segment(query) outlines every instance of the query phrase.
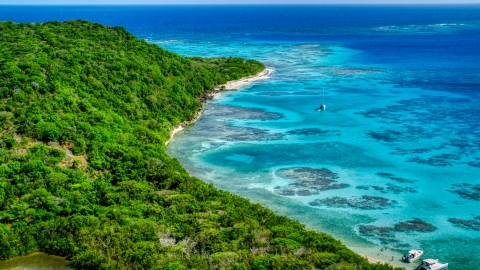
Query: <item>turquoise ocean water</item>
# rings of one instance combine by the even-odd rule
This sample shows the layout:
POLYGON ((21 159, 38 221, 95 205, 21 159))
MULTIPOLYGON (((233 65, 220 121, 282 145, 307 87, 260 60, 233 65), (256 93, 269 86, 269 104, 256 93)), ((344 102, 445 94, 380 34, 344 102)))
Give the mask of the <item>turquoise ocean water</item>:
MULTIPOLYGON (((479 168, 467 163, 476 161, 479 153, 473 141, 468 145, 471 128, 479 129, 474 119, 457 122, 455 107, 475 106, 475 102, 461 94, 411 87, 403 87, 389 80, 390 72, 385 66, 363 64, 356 59, 362 52, 333 44, 269 42, 238 42, 218 51, 216 55, 233 54, 264 61, 273 71, 269 79, 260 81, 234 92, 223 93, 221 97, 206 105, 202 119, 175 137, 168 150, 171 155, 178 158, 190 173, 225 190, 241 195, 304 223, 311 228, 330 233, 358 252, 384 260, 399 259, 403 253, 412 248, 425 250, 427 256, 462 265, 473 257, 479 263, 478 198, 479 168), (301 170, 296 174, 284 174, 285 169, 317 169, 309 173, 301 170), (323 112, 316 111, 322 101, 324 87, 327 110, 323 112), (322 176, 323 168, 336 175, 331 178, 322 176), (318 179, 332 179, 337 182, 314 181, 318 179), (398 227, 406 222, 417 226, 398 227), (460 139, 458 132, 467 132, 460 139)), ((203 47, 216 46, 207 44, 191 46, 184 54, 201 55, 197 50, 203 47)), ((177 50, 177 45, 167 45, 177 50)), ((204 50, 211 52, 214 48, 204 50)))
POLYGON ((168 147, 168 152, 179 160, 191 174, 223 189, 250 199, 286 216, 299 220, 310 228, 331 234, 359 253, 374 257, 400 265, 400 255, 413 248, 425 250, 424 258, 433 258, 450 263, 449 269, 480 269, 480 119, 480 5, 454 6, 227 6, 105 7, 30 7, 26 8, 8 7, 0 10, 0 18, 25 22, 82 18, 111 25, 121 25, 141 38, 185 56, 236 56, 260 60, 274 71, 268 78, 231 92, 223 92, 220 97, 207 104, 199 121, 178 134, 168 147), (315 111, 322 102, 322 90, 327 108, 325 112, 315 111))

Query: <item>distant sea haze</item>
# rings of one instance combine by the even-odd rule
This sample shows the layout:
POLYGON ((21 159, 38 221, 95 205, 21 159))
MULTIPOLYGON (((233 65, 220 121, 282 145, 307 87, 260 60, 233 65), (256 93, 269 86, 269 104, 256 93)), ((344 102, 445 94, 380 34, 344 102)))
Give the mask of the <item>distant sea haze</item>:
POLYGON ((480 247, 480 92, 480 5, 392 6, 241 6, 86 6, 56 7, 1 6, 0 19, 20 22, 39 22, 55 20, 84 19, 113 26, 120 25, 141 38, 182 55, 215 57, 236 56, 260 60, 273 70, 269 79, 258 81, 237 91, 227 92, 207 105, 200 121, 176 135, 167 150, 182 163, 190 173, 225 190, 248 198, 305 224, 310 228, 326 232, 340 239, 354 251, 412 269, 415 264, 404 265, 399 261, 401 255, 411 249, 421 249, 425 252, 422 258, 433 258, 450 264, 449 269, 478 269, 480 247), (327 109, 321 112, 316 110, 322 102, 322 88, 327 109))

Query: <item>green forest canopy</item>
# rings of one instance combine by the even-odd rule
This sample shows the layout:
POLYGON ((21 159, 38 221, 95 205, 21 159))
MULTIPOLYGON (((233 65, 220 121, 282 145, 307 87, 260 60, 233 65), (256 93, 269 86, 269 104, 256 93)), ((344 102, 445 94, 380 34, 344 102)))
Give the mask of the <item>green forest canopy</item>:
POLYGON ((32 24, 0 23, 0 260, 37 251, 66 256, 73 267, 85 269, 353 269, 392 269, 389 265, 371 264, 327 234, 306 230, 303 225, 237 196, 229 194, 188 175, 178 161, 167 156, 165 144, 173 127, 192 118, 201 107, 200 97, 226 81, 256 74, 265 68, 261 62, 236 58, 192 58, 182 57, 139 39, 120 27, 109 27, 85 21, 69 21, 32 24))

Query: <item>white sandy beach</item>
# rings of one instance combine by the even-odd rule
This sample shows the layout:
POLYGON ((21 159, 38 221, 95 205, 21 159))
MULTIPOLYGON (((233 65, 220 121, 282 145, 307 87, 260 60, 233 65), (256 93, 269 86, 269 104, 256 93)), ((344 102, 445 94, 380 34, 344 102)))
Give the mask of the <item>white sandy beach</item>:
POLYGON ((180 126, 175 127, 171 132, 169 140, 168 139, 165 143, 165 145, 168 145, 173 138, 176 133, 182 130, 183 130, 183 126, 182 125, 178 125, 180 126))
POLYGON ((269 74, 271 74, 272 70, 268 68, 266 68, 266 69, 259 73, 255 75, 239 79, 239 80, 230 81, 223 85, 219 85, 216 89, 229 90, 236 90, 241 87, 252 83, 258 80, 264 79, 268 78, 269 74))
POLYGON ((371 263, 375 264, 378 263, 383 264, 387 263, 392 266, 395 267, 403 267, 407 269, 412 269, 417 265, 415 264, 406 264, 402 263, 398 257, 394 256, 393 260, 394 261, 390 260, 390 255, 387 255, 383 254, 383 257, 388 257, 388 259, 386 258, 379 259, 374 257, 361 254, 357 252, 357 254, 365 258, 371 263))
MULTIPOLYGON (((254 82, 259 80, 268 78, 271 73, 272 73, 273 69, 266 68, 261 72, 255 75, 250 76, 242 78, 238 80, 230 81, 225 84, 217 86, 214 91, 218 91, 213 93, 213 98, 218 98, 220 95, 220 91, 229 90, 237 90, 242 87, 250 84, 254 82)), ((186 121, 174 128, 170 134, 170 139, 164 144, 167 145, 170 143, 173 138, 175 134, 182 130, 184 126, 189 125, 197 121, 200 117, 202 113, 202 109, 200 109, 192 120, 186 121)))
POLYGON ((371 263, 381 263, 379 264, 389 263, 375 258, 364 255, 360 255, 366 258, 371 263))

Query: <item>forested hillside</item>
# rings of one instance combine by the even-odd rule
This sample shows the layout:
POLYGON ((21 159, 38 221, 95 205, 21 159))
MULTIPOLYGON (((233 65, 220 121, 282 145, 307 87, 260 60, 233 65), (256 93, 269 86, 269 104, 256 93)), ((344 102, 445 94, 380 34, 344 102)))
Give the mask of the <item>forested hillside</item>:
POLYGON ((179 163, 167 155, 164 145, 173 127, 192 118, 201 106, 200 98, 217 85, 262 71, 265 67, 257 61, 234 58, 185 58, 136 38, 121 27, 109 27, 84 21, 69 21, 32 24, 0 22, 0 260, 36 251, 66 256, 74 268, 86 269, 392 269, 386 265, 372 265, 328 235, 308 230, 302 225, 240 197, 229 194, 188 175, 179 163))

